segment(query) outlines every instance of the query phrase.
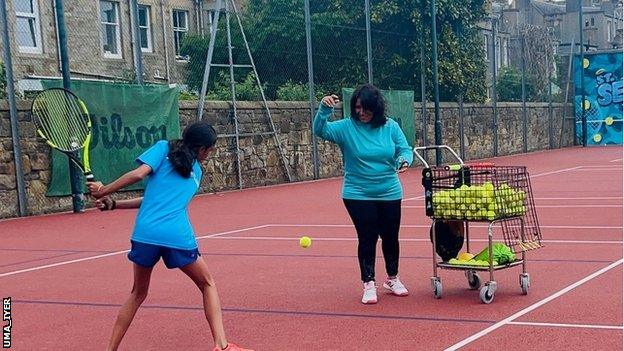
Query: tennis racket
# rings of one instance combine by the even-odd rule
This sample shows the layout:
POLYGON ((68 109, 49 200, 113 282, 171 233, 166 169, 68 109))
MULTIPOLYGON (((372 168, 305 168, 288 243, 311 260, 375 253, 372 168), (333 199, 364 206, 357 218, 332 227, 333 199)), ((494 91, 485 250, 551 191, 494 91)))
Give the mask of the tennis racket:
POLYGON ((78 97, 68 90, 60 88, 52 88, 40 92, 32 102, 31 111, 33 120, 37 129, 37 134, 44 139, 49 146, 67 155, 82 171, 87 181, 91 182, 96 181, 90 169, 89 149, 92 133, 92 126, 88 111, 85 105, 78 97), (82 150, 82 158, 76 157, 76 151, 82 150))

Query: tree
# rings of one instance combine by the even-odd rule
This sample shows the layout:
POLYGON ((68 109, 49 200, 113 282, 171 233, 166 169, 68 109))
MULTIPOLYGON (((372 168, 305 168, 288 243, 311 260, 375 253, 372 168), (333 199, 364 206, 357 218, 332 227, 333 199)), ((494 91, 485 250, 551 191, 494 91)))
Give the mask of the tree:
MULTIPOLYGON (((372 3, 371 12, 374 81, 381 89, 413 89, 419 92, 420 82, 420 47, 424 45, 426 54, 425 72, 427 89, 431 98, 432 78, 429 0, 379 0, 372 3), (421 31, 425 36, 425 42, 420 42, 421 31)), ((308 84, 304 9, 302 0, 250 0, 245 6, 242 20, 259 76, 265 86, 267 98, 274 99, 279 88, 288 84, 308 84)), ((341 87, 352 87, 367 81, 366 26, 363 0, 315 0, 310 2, 314 79, 316 89, 339 94, 341 87)), ((484 0, 437 0, 437 9, 440 97, 441 101, 456 101, 459 94, 464 94, 464 101, 483 101, 486 95, 483 41, 478 25, 485 15, 484 0)), ((206 47, 196 44, 190 44, 189 51, 202 51, 197 57, 203 64, 194 65, 195 55, 190 55, 188 82, 190 88, 197 89, 197 78, 202 79, 206 47)), ((246 53, 235 18, 233 21, 234 62, 246 62, 246 53)), ((224 21, 221 21, 215 51, 215 58, 219 50, 226 53, 224 21)), ((227 62, 227 55, 219 63, 227 62)), ((182 53, 186 53, 184 44, 182 53)))
MULTIPOLYGON (((515 102, 522 101, 522 73, 517 69, 513 67, 503 67, 499 72, 497 78, 497 97, 499 101, 510 102, 515 102)), ((535 86, 533 82, 534 81, 531 76, 527 75, 525 78, 525 91, 526 101, 533 100, 535 95, 535 86)))

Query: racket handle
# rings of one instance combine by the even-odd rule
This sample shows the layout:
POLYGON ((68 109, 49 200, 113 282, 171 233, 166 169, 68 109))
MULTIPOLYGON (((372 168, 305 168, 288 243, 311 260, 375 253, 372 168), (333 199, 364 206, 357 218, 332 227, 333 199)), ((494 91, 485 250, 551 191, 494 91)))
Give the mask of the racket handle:
POLYGON ((96 181, 94 175, 90 172, 85 172, 84 175, 87 182, 94 182, 96 181))

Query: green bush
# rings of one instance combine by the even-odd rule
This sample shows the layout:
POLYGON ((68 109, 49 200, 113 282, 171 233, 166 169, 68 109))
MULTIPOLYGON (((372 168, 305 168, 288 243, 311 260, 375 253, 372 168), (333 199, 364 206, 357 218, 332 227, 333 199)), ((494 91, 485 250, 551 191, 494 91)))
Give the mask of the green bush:
MULTIPOLYGON (((522 78, 521 71, 513 67, 504 67, 500 69, 497 78, 497 100, 503 102, 517 102, 522 101, 522 78)), ((528 74, 525 78, 525 89, 526 101, 532 101, 535 96, 535 88, 531 78, 528 74)))
POLYGON ((277 101, 306 101, 309 99, 308 94, 308 86, 304 84, 299 83, 295 83, 289 80, 287 83, 278 87, 277 92, 277 101))
MULTIPOLYGON (((242 82, 237 82, 235 86, 236 90, 236 99, 239 101, 257 101, 262 99, 261 96, 260 91, 255 78, 253 72, 249 72, 242 82)), ((206 96, 208 100, 212 100, 227 101, 231 100, 230 78, 228 73, 221 71, 217 76, 213 88, 209 91, 208 91, 206 96)))

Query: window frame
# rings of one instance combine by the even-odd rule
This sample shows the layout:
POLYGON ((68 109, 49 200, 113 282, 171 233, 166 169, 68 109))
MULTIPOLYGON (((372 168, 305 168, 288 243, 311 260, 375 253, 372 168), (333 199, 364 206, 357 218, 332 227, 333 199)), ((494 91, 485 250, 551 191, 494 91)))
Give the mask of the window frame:
MULTIPOLYGON (((35 54, 43 54, 42 41, 42 34, 40 22, 40 16, 38 0, 25 0, 32 4, 33 12, 25 12, 17 11, 15 6, 14 10, 16 18, 16 26, 17 24, 17 19, 20 18, 34 19, 34 26, 35 46, 25 46, 18 44, 18 50, 20 53, 35 54)), ((18 41, 17 34, 16 35, 16 41, 18 41)))
POLYGON ((151 5, 146 5, 138 4, 138 13, 137 24, 139 28, 139 44, 141 48, 141 52, 150 53, 154 52, 154 46, 152 32, 151 9, 151 5), (142 47, 141 32, 144 28, 146 32, 147 43, 147 47, 142 47), (141 9, 145 10, 146 25, 141 27, 140 18, 140 14, 141 9))
POLYGON ((98 5, 100 25, 100 35, 101 43, 100 47, 102 53, 105 58, 123 59, 123 55, 121 35, 121 27, 120 4, 118 1, 110 0, 99 0, 98 5), (113 53, 104 49, 105 40, 105 34, 102 30, 102 25, 107 26, 115 26, 116 30, 115 33, 115 40, 117 45, 118 53, 113 53), (105 22, 101 15, 101 9, 104 2, 113 4, 113 8, 115 12, 116 23, 110 22, 105 22))
MULTIPOLYGON (((180 47, 178 47, 181 41, 178 38, 178 42, 176 45, 176 33, 184 33, 183 37, 187 35, 189 31, 189 11, 184 9, 172 9, 172 14, 171 18, 172 22, 173 40, 174 50, 176 60, 181 61, 188 61, 188 58, 180 55, 179 54, 180 47), (174 18, 180 14, 184 14, 185 27, 175 26, 174 18)), ((177 19, 179 25, 179 16, 177 19)))

